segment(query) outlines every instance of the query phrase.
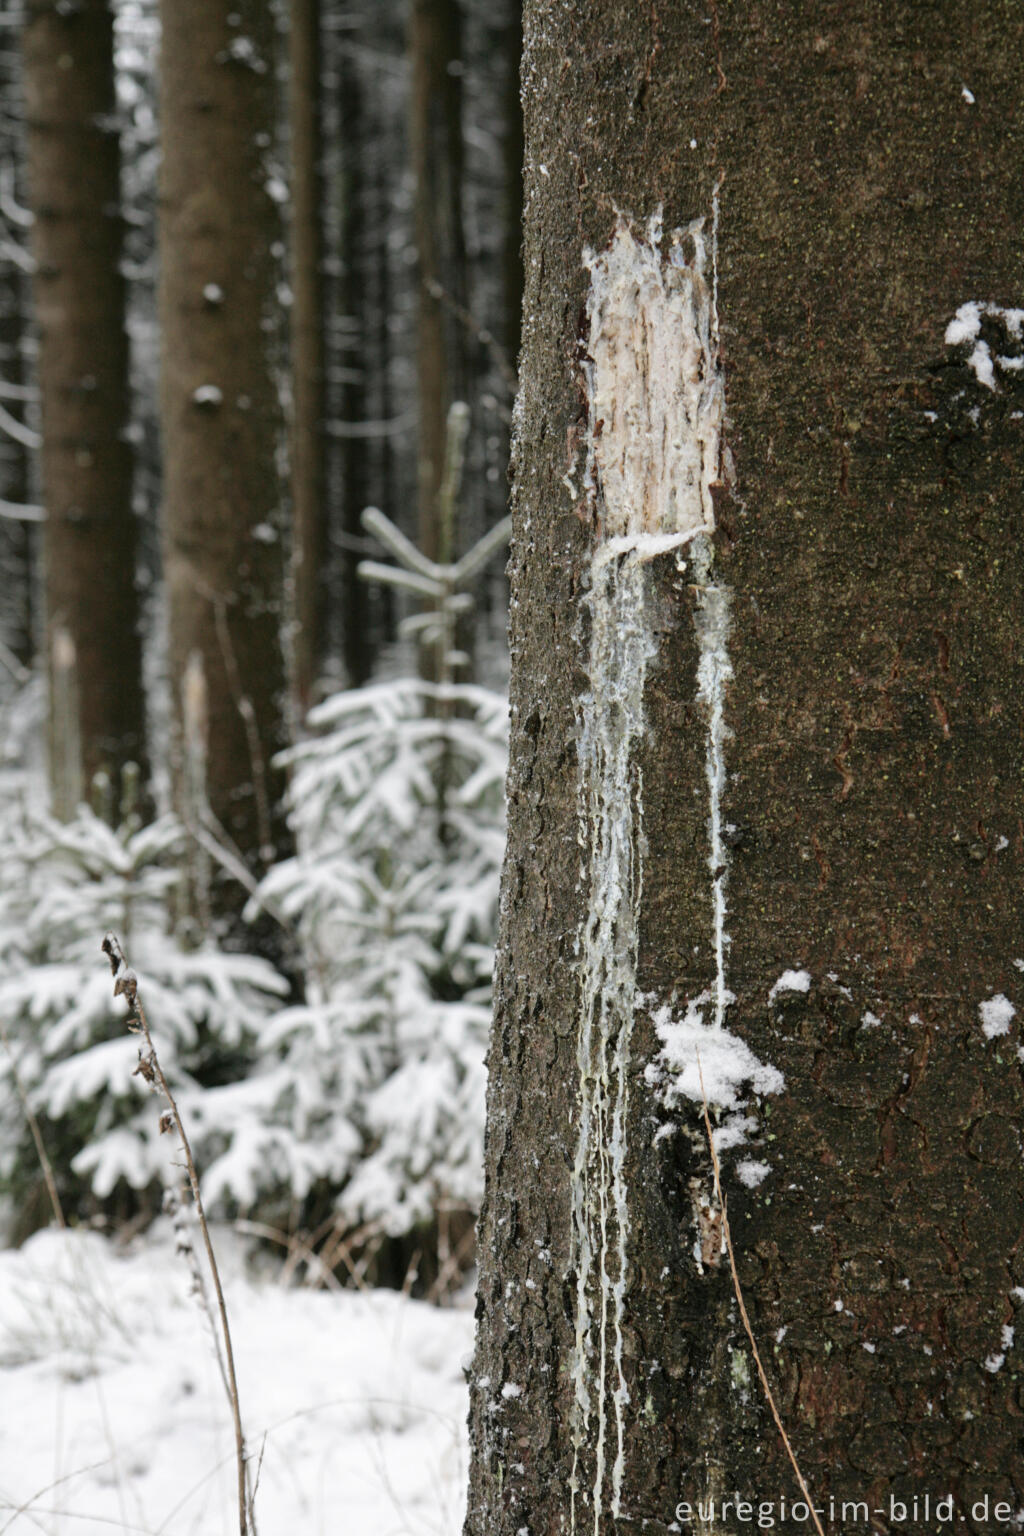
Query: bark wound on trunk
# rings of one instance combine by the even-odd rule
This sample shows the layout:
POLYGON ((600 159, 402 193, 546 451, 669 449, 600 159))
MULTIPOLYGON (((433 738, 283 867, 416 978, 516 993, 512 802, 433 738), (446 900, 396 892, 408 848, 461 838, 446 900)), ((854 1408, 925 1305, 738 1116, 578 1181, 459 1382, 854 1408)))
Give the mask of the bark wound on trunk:
MULTIPOLYGON (((724 387, 720 368, 713 272, 708 274, 703 218, 673 232, 664 251, 660 209, 639 236, 621 215, 609 248, 583 257, 590 274, 583 380, 586 409, 585 502, 599 533, 583 609, 589 624, 589 688, 578 701, 579 823, 587 913, 580 938, 579 1105, 572 1183, 570 1268, 575 1290, 570 1531, 601 1528, 620 1517, 627 1436, 633 1428, 624 1352, 631 1255, 627 1136, 634 1018, 645 1000, 636 987, 644 853, 642 749, 646 732, 644 699, 649 669, 658 655, 647 565, 670 555, 679 575, 688 569, 681 549, 693 541, 700 695, 708 716, 707 772, 716 968, 713 1025, 705 1032, 691 1013, 685 1047, 677 1031, 665 1044, 693 1057, 702 1032, 713 1054, 726 1051, 725 916, 721 799, 724 776, 724 690, 731 671, 727 652, 728 592, 712 581, 713 488, 721 482, 724 387)), ((685 1064, 672 1058, 649 1081, 675 1083, 685 1064)))

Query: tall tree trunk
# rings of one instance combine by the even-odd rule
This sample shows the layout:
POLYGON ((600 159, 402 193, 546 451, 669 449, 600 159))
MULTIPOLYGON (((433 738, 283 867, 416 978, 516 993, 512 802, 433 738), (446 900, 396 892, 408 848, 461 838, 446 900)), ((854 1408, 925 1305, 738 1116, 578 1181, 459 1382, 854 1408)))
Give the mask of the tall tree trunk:
POLYGON ((301 711, 308 709, 324 652, 327 544, 325 457, 326 355, 323 268, 323 208, 324 194, 321 98, 321 41, 319 0, 291 0, 289 36, 289 110, 292 168, 291 232, 292 305, 291 350, 293 390, 292 479, 296 632, 294 646, 295 684, 301 711))
MULTIPOLYGON (((0 432, 0 497, 11 506, 0 519, 0 641, 5 649, 0 655, 0 670, 23 676, 33 659, 35 647, 33 583, 37 532, 31 519, 8 514, 32 503, 33 459, 31 449, 8 430, 0 432)), ((17 207, 17 197, 24 196, 21 173, 25 157, 21 41, 9 28, 0 28, 0 89, 7 107, 0 125, 0 162, 10 203, 3 208, 4 230, 12 246, 28 247, 26 227, 31 215, 17 207)), ((24 265, 13 253, 0 262, 0 376, 4 385, 2 405, 19 420, 24 421, 33 392, 25 364, 25 344, 30 325, 30 292, 24 265)))
POLYGON ((522 238, 523 188, 523 121, 520 97, 520 63, 522 51, 522 0, 509 0, 507 22, 503 30, 501 52, 504 70, 503 131, 502 141, 505 201, 503 239, 503 276, 504 324, 502 338, 503 350, 510 366, 515 369, 519 350, 523 288, 522 238))
POLYGON ((69 816, 99 773, 110 778, 114 808, 120 803, 121 776, 126 763, 144 758, 144 718, 138 600, 135 581, 136 523, 131 504, 132 463, 127 434, 129 402, 124 282, 120 270, 122 240, 119 140, 114 108, 112 15, 106 0, 84 0, 73 8, 52 0, 31 0, 24 27, 24 60, 30 194, 35 217, 31 247, 36 266, 33 287, 39 338, 38 370, 43 434, 41 474, 46 511, 44 549, 47 650, 50 690, 49 746, 52 802, 57 815, 69 816))
MULTIPOLYGON (((189 823, 213 817, 213 835, 231 844, 255 876, 288 845, 281 807, 282 778, 272 759, 286 741, 286 679, 282 647, 286 482, 282 471, 285 425, 277 379, 280 361, 278 303, 284 186, 275 158, 274 26, 270 7, 257 0, 164 0, 162 5, 161 100, 163 143, 159 215, 160 273, 158 305, 162 340, 161 413, 164 450, 164 544, 170 632, 169 663, 176 723, 176 797, 189 823)), ((238 885, 213 896, 213 909, 237 910, 244 898, 238 885)), ((195 871, 188 902, 193 920, 203 915, 202 874, 195 871)))
MULTIPOLYGON (((376 296, 367 281, 364 157, 367 147, 361 81, 349 50, 343 47, 339 64, 339 116, 341 143, 341 269, 340 304, 350 328, 340 395, 340 413, 346 435, 340 439, 341 468, 340 635, 347 682, 354 687, 369 680, 372 658, 367 586, 357 575, 362 537, 361 513, 370 501, 368 440, 358 429, 367 419, 367 382, 370 370, 370 310, 376 296)), ((375 365, 382 375, 386 374, 388 355, 385 335, 375 365)), ((378 257, 381 268, 387 268, 386 232, 377 231, 383 248, 378 257)), ((378 296, 377 302, 386 333, 387 314, 378 296)))
POLYGON ((417 467, 420 549, 431 559, 439 559, 444 536, 440 525, 438 495, 444 470, 447 414, 453 401, 464 398, 467 378, 465 316, 466 268, 461 195, 462 174, 460 18, 457 0, 412 0, 409 45, 412 67, 410 144, 414 183, 417 268, 419 284, 417 329, 418 413, 417 467))
POLYGON ((814 1501, 832 1528, 1006 1530, 1023 1502, 1018 1311, 1024 1296, 1020 898, 1024 649, 1021 495, 1024 180, 1019 141, 1024 17, 945 5, 919 27, 912 11, 881 4, 656 6, 529 0, 526 9, 526 302, 516 458, 510 814, 490 1080, 467 1536, 756 1528, 813 1528, 762 1388, 737 1305, 702 1119, 701 1068, 717 1136, 737 1271, 768 1378, 814 1501))
MULTIPOLYGON (((16 673, 30 666, 35 652, 34 617, 34 574, 38 509, 33 503, 31 449, 7 431, 0 433, 0 496, 8 505, 0 519, 0 640, 4 647, 0 668, 16 673)), ((24 341, 29 322, 26 281, 11 263, 0 274, 0 377, 6 387, 0 404, 20 422, 26 416, 26 403, 33 393, 24 364, 24 341)))

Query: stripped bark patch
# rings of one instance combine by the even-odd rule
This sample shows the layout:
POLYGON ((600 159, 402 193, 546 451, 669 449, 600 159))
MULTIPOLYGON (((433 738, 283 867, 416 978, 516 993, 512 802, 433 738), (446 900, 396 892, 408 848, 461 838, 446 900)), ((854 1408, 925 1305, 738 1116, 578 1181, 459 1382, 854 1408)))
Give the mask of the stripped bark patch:
POLYGON ((608 249, 584 257, 591 279, 586 312, 589 331, 584 371, 588 408, 586 488, 595 501, 601 531, 607 539, 639 534, 692 536, 715 528, 711 486, 720 479, 724 390, 719 366, 714 294, 705 277, 707 255, 703 219, 672 233, 663 249, 661 213, 648 220, 646 237, 639 237, 621 216, 608 249))

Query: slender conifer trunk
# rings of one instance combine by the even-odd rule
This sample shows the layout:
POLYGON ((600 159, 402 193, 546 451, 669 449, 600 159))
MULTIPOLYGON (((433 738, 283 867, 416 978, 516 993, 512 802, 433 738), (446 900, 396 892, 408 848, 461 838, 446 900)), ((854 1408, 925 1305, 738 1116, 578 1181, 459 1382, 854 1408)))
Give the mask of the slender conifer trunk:
MULTIPOLYGON (((338 556, 341 648, 348 682, 354 687, 368 681, 373 661, 367 585, 357 575, 363 534, 360 515, 371 499, 369 442, 360 429, 369 415, 367 383, 372 368, 386 378, 389 346, 386 288, 387 248, 381 235, 374 264, 367 257, 366 185, 363 92, 359 73, 348 53, 343 49, 339 69, 341 160, 340 210, 342 258, 340 305, 350 329, 350 343, 345 352, 346 377, 339 391, 341 417, 347 433, 340 441, 342 547, 338 556), (380 335, 371 338, 371 315, 376 311, 380 318, 380 335), (373 281, 371 264, 378 268, 373 281)), ((385 443, 380 451, 383 464, 388 451, 385 443)))
POLYGON ((291 233, 292 308, 291 353, 293 388, 292 471, 295 560, 295 684, 301 710, 309 706, 324 648, 327 551, 327 522, 325 469, 326 347, 323 270, 323 201, 320 0, 292 0, 289 29, 289 114, 292 164, 291 233))
MULTIPOLYGON (((288 845, 281 807, 282 777, 272 759, 287 740, 283 597, 287 534, 286 430, 279 388, 284 182, 276 151, 275 32, 271 9, 261 0, 163 0, 160 80, 163 148, 160 194, 161 415, 164 453, 164 541, 169 620, 169 662, 176 728, 175 798, 189 824, 236 853, 254 876, 288 845)), ((244 897, 237 883, 205 890, 204 860, 197 854, 187 906, 201 928, 206 910, 238 910, 244 897)))
POLYGON ((439 559, 444 536, 440 524, 438 495, 444 471, 447 415, 452 402, 463 398, 466 385, 466 337, 464 312, 466 300, 465 247, 462 220, 462 174, 460 17, 457 0, 412 0, 409 41, 412 75, 410 145, 414 180, 416 244, 419 280, 417 354, 418 384, 418 488, 420 549, 431 559, 439 559))
POLYGON ((72 7, 49 0, 29 0, 24 33, 24 79, 34 262, 33 292, 39 339, 38 371, 42 420, 41 476, 45 506, 44 555, 51 795, 55 814, 66 818, 89 793, 98 774, 110 784, 100 798, 109 815, 117 816, 126 763, 144 764, 145 743, 131 449, 128 437, 128 343, 125 326, 119 143, 113 84, 113 19, 107 0, 85 0, 72 7))

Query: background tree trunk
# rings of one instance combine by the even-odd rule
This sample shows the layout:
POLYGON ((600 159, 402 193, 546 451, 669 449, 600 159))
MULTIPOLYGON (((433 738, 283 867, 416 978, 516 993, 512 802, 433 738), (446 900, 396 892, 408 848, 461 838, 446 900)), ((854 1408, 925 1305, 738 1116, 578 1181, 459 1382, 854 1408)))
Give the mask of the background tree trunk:
POLYGON ((324 654, 327 546, 326 481, 325 477, 326 355, 323 268, 323 151, 320 71, 322 57, 319 0, 291 0, 289 29, 289 113, 291 152, 291 272, 292 300, 291 352, 293 388, 292 485, 295 555, 295 684, 300 710, 308 709, 324 654))
MULTIPOLYGON (((34 574, 39 510, 32 497, 32 453, 25 442, 6 432, 0 434, 0 495, 8 505, 0 521, 0 638, 5 648, 4 668, 16 672, 31 665, 35 652, 35 611, 34 574)), ((26 293, 27 281, 10 263, 0 273, 0 364, 6 397, 0 403, 18 421, 25 421, 35 395, 25 364, 24 345, 28 325, 26 293)), ((8 238, 15 239, 17 234, 10 230, 8 238)))
MULTIPOLYGON (((19 205, 27 200, 22 178, 25 158, 21 40, 10 27, 0 27, 0 90, 8 108, 0 118, 0 160, 7 199, 1 211, 3 232, 11 248, 0 263, 0 376, 5 387, 0 404, 21 423, 33 420, 36 393, 26 367, 26 341, 31 327, 28 278, 26 274, 30 213, 19 205), (26 260, 15 257, 15 248, 26 251, 26 260)), ((14 515, 0 516, 0 640, 4 647, 0 669, 24 677, 34 657, 36 643, 34 578, 38 532, 36 520, 14 515)), ((34 455, 29 447, 9 431, 0 431, 0 497, 14 509, 34 505, 33 482, 34 455)))
POLYGON ((409 45, 412 72, 410 147, 414 184, 416 253, 419 284, 417 328, 419 548, 431 559, 445 558, 440 551, 445 537, 440 525, 438 495, 444 469, 447 415, 452 402, 465 397, 467 378, 465 242, 462 224, 462 169, 460 17, 456 0, 412 0, 409 45))
POLYGON ((750 1318, 816 1505, 866 1500, 863 1525, 933 1531, 935 1495, 952 1495, 956 1528, 988 1529, 1021 1506, 1019 1368, 1011 1329, 1024 1292, 1018 1010, 1024 1010, 1020 916, 1022 624, 1020 317, 999 313, 1024 291, 1020 54, 1021 17, 943 5, 928 15, 879 3, 666 7, 602 0, 585 9, 532 0, 526 5, 526 295, 515 498, 510 828, 492 1046, 467 1533, 708 1529, 710 1497, 792 1502, 801 1496, 761 1392, 733 1294, 701 1120, 694 1043, 700 1046, 722 1150, 731 1229, 750 1318), (686 539, 660 554, 651 534, 686 539), (715 399, 724 374, 728 428, 715 399), (712 539, 686 532, 714 519, 712 539))
POLYGON ((56 815, 69 816, 101 771, 111 780, 111 810, 120 806, 121 772, 128 761, 142 764, 145 732, 136 577, 136 522, 132 509, 132 460, 128 437, 128 344, 125 325, 118 125, 114 112, 112 15, 105 0, 86 0, 72 8, 49 0, 32 0, 24 26, 24 75, 30 189, 34 216, 31 247, 36 266, 33 286, 39 338, 38 370, 42 424, 41 473, 46 512, 44 546, 47 653, 50 689, 49 745, 52 800, 56 815))
MULTIPOLYGON (((347 49, 342 50, 339 62, 339 96, 341 264, 340 307, 349 327, 345 374, 339 390, 341 419, 349 434, 340 440, 341 538, 338 564, 341 648, 347 680, 352 687, 368 681, 373 662, 367 585, 357 575, 363 536, 360 514, 371 501, 369 443, 359 428, 368 419, 368 378, 371 368, 370 323, 374 308, 382 318, 381 334, 374 342, 377 349, 376 367, 386 380, 389 349, 387 330, 388 309, 368 279, 365 158, 363 84, 347 49)), ((387 252, 386 239, 376 258, 377 280, 386 292, 387 252)))
MULTIPOLYGON (((282 778, 271 759, 286 742, 286 687, 282 643, 286 484, 282 470, 285 425, 278 387, 283 177, 275 154, 274 25, 270 8, 256 0, 168 0, 162 5, 161 100, 163 143, 159 225, 160 259, 159 310, 162 342, 161 412, 165 465, 163 516, 170 633, 169 662, 178 737, 176 776, 178 802, 191 823, 205 814, 203 804, 254 875, 288 846, 281 806, 282 778)), ((194 889, 189 902, 194 916, 201 904, 194 889)), ((237 907, 225 893, 218 904, 237 907)))
POLYGON ((522 0, 510 0, 507 19, 501 41, 504 81, 502 152, 505 202, 503 222, 502 272, 503 276, 503 348, 510 367, 516 368, 520 339, 523 287, 522 234, 523 187, 523 122, 520 98, 520 63, 522 52, 522 0))

